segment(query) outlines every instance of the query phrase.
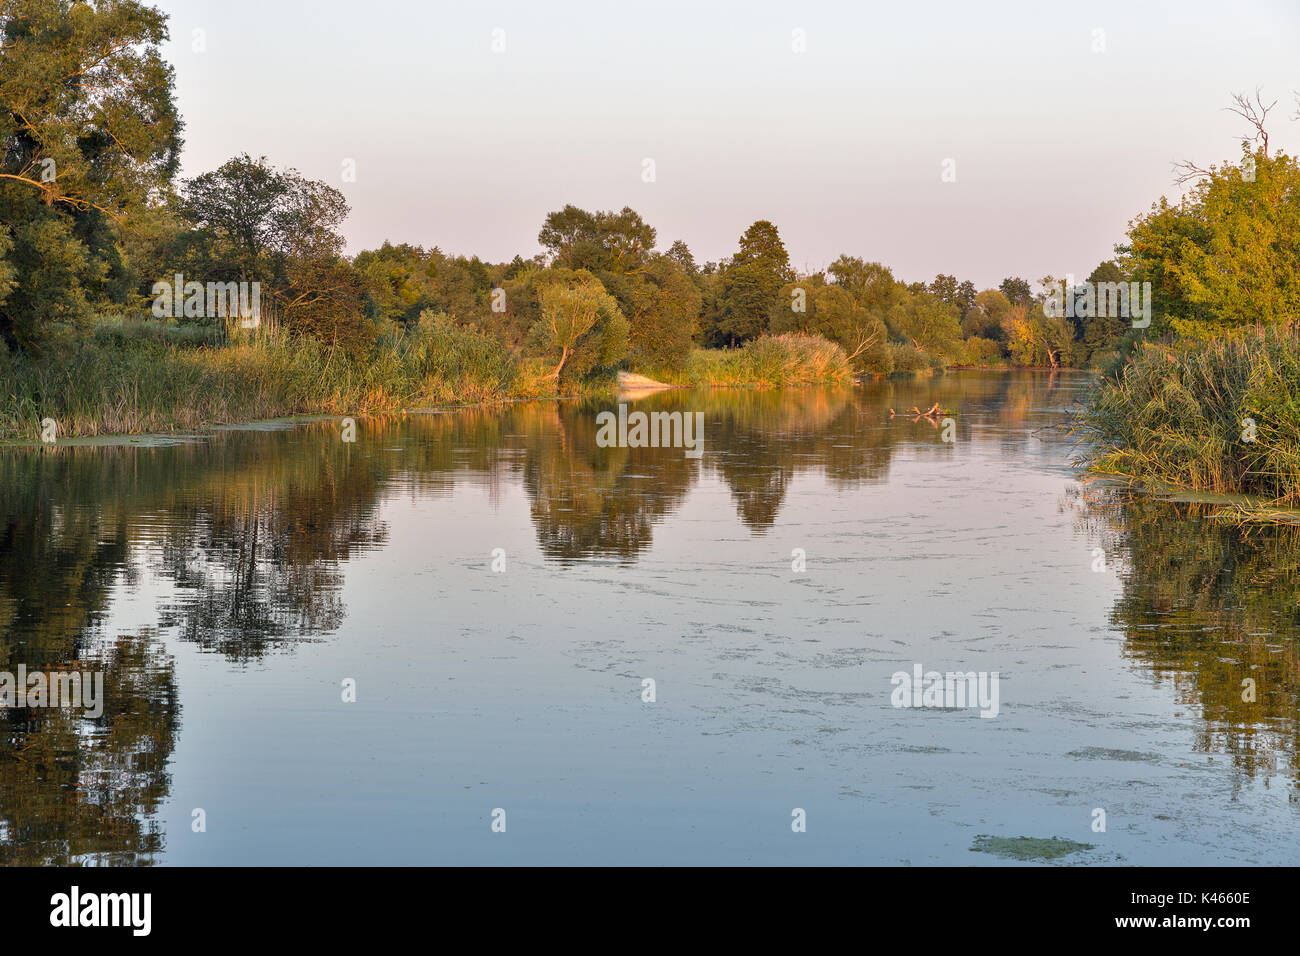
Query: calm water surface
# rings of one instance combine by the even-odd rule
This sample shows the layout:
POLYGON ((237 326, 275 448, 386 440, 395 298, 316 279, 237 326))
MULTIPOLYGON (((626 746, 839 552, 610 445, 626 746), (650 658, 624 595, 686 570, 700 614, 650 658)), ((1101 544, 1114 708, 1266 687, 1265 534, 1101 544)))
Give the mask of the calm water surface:
POLYGON ((1004 865, 1013 860, 971 850, 979 837, 1053 837, 1091 845, 1057 864, 1293 863, 1300 859, 1297 749, 1300 540, 1295 529, 1232 529, 1185 505, 1135 500, 1078 483, 1065 422, 1089 383, 1083 374, 961 372, 938 379, 805 391, 672 393, 634 402, 634 408, 705 412, 705 453, 597 447, 595 414, 616 402, 540 403, 360 422, 356 444, 341 442, 338 423, 235 429, 176 446, 0 449, 0 669, 105 671, 108 708, 99 720, 50 709, 0 710, 0 862, 12 864, 833 863, 1004 865), (893 708, 890 675, 914 667, 1000 673, 1000 710, 893 708), (937 402, 956 412, 956 439, 890 410, 937 402), (791 832, 792 809, 806 811, 807 833, 791 832), (506 833, 491 832, 493 809, 506 810, 506 833), (356 680, 356 702, 342 701, 343 680, 356 680), (1106 832, 1093 831, 1094 810, 1106 811, 1106 832))

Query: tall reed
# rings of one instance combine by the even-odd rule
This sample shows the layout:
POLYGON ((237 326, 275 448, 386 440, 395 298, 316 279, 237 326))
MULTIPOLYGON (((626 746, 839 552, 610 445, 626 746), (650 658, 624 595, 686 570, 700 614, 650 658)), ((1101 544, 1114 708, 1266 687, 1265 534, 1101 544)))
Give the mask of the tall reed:
POLYGON ((1288 505, 1300 504, 1300 334, 1288 328, 1255 328, 1207 342, 1143 343, 1128 362, 1103 379, 1083 417, 1083 430, 1093 447, 1084 460, 1095 473, 1153 480, 1197 491, 1258 495, 1288 505))

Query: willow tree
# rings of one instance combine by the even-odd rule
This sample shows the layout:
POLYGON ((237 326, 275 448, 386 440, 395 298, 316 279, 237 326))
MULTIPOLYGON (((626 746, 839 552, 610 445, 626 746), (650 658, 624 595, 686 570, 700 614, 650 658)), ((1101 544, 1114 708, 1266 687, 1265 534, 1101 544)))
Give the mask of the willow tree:
POLYGON ((540 281, 538 296, 540 316, 532 329, 533 344, 543 355, 556 362, 550 378, 580 378, 600 368, 611 368, 623 360, 628 350, 629 325, 617 302, 591 273, 584 270, 557 269, 540 281))

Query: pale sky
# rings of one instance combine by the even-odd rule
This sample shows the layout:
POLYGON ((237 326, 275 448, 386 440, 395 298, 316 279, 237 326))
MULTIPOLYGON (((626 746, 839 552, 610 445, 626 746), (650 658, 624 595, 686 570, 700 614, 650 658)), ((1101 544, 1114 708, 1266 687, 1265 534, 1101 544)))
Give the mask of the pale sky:
POLYGON ((986 288, 1007 276, 1084 275, 1111 253, 1129 220, 1162 194, 1174 196, 1172 161, 1189 158, 1203 165, 1237 157, 1245 123, 1223 110, 1232 93, 1264 87, 1275 147, 1300 152, 1294 90, 1300 89, 1300 3, 1181 0, 1054 4, 1039 2, 551 2, 448 3, 382 0, 153 0, 170 17, 172 41, 163 52, 176 68, 178 104, 185 122, 184 175, 196 175, 245 150, 341 188, 353 208, 344 229, 351 254, 392 239, 499 261, 539 252, 536 236, 546 213, 569 202, 592 210, 633 206, 658 230, 660 249, 682 237, 700 262, 731 254, 743 229, 760 217, 777 223, 796 269, 821 269, 842 252, 884 262, 907 282, 949 272, 986 288), (355 161, 356 182, 342 181, 348 159, 355 161), (944 161, 951 159, 957 180, 943 182, 944 161), (806 51, 794 52, 795 30, 804 31, 806 51), (654 162, 654 182, 642 181, 646 159, 654 162))

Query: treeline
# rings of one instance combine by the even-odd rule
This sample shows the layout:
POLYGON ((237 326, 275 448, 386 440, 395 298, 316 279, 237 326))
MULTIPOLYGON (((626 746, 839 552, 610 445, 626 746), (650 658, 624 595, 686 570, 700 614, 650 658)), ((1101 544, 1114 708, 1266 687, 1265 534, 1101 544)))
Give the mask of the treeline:
MULTIPOLYGON (((498 265, 402 244, 361 253, 353 262, 372 284, 366 313, 377 319, 410 324, 424 311, 442 312, 457 322, 476 325, 517 349, 540 347, 564 364, 565 317, 586 309, 597 316, 598 340, 627 338, 627 360, 644 371, 679 371, 694 347, 733 348, 764 336, 795 332, 818 335, 840 346, 856 371, 867 374, 925 370, 960 364, 1046 366, 1085 364, 1117 350, 1130 330, 1127 320, 1097 316, 1049 318, 1044 311, 1045 294, 1035 295, 1025 279, 1009 277, 996 289, 977 291, 975 284, 942 274, 929 283, 903 283, 883 264, 843 254, 824 271, 801 276, 793 268, 776 224, 756 221, 741 235, 736 253, 722 261, 698 263, 683 239, 657 251, 657 231, 634 210, 589 211, 570 205, 547 216, 537 239, 546 251, 539 256, 498 265)), ((1097 267, 1089 281, 1123 281, 1119 266, 1110 261, 1097 267)))
POLYGON ((536 363, 543 377, 570 384, 626 367, 663 376, 681 375, 697 348, 740 348, 766 337, 821 336, 842 350, 846 364, 858 374, 924 370, 959 364, 1081 365, 1118 346, 1125 329, 1112 323, 1049 319, 1026 281, 1013 277, 986 291, 944 274, 927 283, 902 283, 887 266, 846 255, 811 276, 796 273, 775 224, 759 220, 744 231, 732 256, 699 264, 681 239, 661 248, 656 230, 634 210, 588 211, 571 205, 547 215, 537 237, 544 253, 499 264, 401 243, 346 257, 340 228, 350 209, 339 189, 246 154, 187 181, 176 177, 183 125, 175 107, 172 70, 158 51, 167 34, 166 15, 135 0, 101 4, 25 0, 0 7, 0 363, 7 353, 51 360, 89 341, 97 318, 158 316, 166 328, 147 332, 177 345, 229 342, 249 323, 213 303, 208 284, 257 283, 259 306, 271 326, 360 361, 379 343, 429 324, 473 333, 472 349, 489 340, 504 354, 536 363))

